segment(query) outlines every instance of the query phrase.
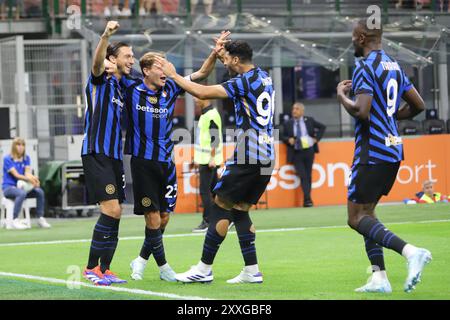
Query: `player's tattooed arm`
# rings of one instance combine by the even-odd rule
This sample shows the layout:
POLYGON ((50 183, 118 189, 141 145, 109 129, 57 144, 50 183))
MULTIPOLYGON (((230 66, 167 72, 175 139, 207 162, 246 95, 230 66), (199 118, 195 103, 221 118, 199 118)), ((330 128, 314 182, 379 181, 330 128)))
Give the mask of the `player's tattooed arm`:
POLYGON ((178 74, 177 73, 174 65, 165 59, 160 57, 155 57, 155 65, 159 66, 167 77, 171 78, 183 89, 187 92, 200 99, 222 99, 229 98, 224 88, 220 85, 215 85, 207 86, 196 83, 188 80, 184 77, 178 74))
POLYGON ((355 101, 351 100, 348 96, 352 85, 352 80, 344 80, 338 84, 337 89, 337 96, 338 100, 344 107, 349 114, 354 117, 364 120, 368 119, 371 107, 372 101, 372 96, 367 94, 358 94, 355 101))
POLYGON ((109 38, 117 31, 119 27, 119 23, 116 21, 108 21, 107 25, 103 34, 101 37, 96 49, 93 60, 92 68, 92 72, 94 76, 100 76, 105 70, 104 60, 106 59, 107 48, 109 43, 109 38))
POLYGON ((222 61, 224 60, 221 57, 223 53, 224 49, 223 49, 226 42, 230 40, 227 40, 227 38, 230 34, 230 31, 222 31, 221 35, 217 38, 214 38, 216 44, 211 53, 208 57, 204 62, 199 70, 195 72, 190 75, 191 80, 197 82, 201 81, 207 78, 214 69, 217 57, 222 61))
POLYGON ((400 120, 406 119, 410 119, 414 117, 425 109, 425 104, 422 98, 415 88, 413 86, 411 89, 404 93, 402 98, 404 99, 406 103, 400 107, 397 113, 397 119, 400 120))

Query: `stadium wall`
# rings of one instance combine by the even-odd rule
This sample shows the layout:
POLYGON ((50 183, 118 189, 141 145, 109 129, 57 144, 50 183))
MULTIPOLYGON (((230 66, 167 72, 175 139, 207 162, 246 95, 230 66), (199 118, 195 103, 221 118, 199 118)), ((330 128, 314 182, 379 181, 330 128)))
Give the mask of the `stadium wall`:
MULTIPOLYGON (((435 190, 448 195, 450 191, 450 134, 404 137, 405 162, 403 161, 397 176, 397 180, 389 196, 381 198, 381 202, 397 202, 402 201, 406 198, 411 198, 422 188, 421 183, 427 179, 435 181, 435 190)), ((315 205, 339 205, 346 204, 347 187, 354 150, 354 140, 335 140, 320 142, 320 153, 316 155, 313 171, 312 197, 315 205)), ((295 174, 294 167, 286 162, 286 146, 282 143, 276 143, 277 155, 278 155, 274 173, 265 195, 260 199, 264 202, 267 198, 267 208, 280 208, 301 206, 303 198, 299 179, 295 174)), ((198 183, 198 177, 190 167, 193 149, 191 145, 178 145, 175 149, 175 155, 177 164, 178 186, 178 199, 175 213, 185 213, 198 211, 199 198, 197 194, 198 183)), ((229 156, 232 152, 234 145, 227 145, 225 154, 229 156)), ((266 204, 259 206, 265 208, 266 204)))

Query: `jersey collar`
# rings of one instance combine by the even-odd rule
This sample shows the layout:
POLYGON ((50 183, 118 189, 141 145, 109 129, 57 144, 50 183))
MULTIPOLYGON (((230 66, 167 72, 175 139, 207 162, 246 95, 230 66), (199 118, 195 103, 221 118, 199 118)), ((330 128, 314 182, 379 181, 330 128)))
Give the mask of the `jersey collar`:
POLYGON ((163 87, 157 91, 154 91, 147 87, 144 82, 141 82, 141 84, 137 86, 137 90, 145 92, 150 95, 156 95, 160 94, 163 90, 163 87))

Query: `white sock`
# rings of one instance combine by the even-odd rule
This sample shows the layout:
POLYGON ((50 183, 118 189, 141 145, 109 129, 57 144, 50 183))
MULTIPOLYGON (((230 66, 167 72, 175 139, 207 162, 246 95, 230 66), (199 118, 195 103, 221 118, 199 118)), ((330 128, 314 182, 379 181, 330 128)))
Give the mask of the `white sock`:
POLYGON ((204 263, 201 260, 197 265, 198 269, 204 274, 206 274, 206 275, 210 273, 212 269, 212 265, 208 265, 204 263))
POLYGON ((171 269, 170 265, 167 263, 161 266, 159 266, 160 271, 166 271, 171 269))
POLYGON ((253 275, 258 273, 259 271, 259 269, 258 264, 256 264, 254 265, 245 266, 244 268, 244 271, 253 275))
POLYGON ((388 280, 387 278, 387 274, 385 270, 381 271, 377 271, 373 272, 372 277, 372 281, 375 281, 388 280))
POLYGON ((136 260, 141 263, 145 264, 149 261, 145 259, 140 256, 138 256, 136 260))
POLYGON ((418 248, 412 245, 408 244, 406 244, 402 251, 402 256, 403 256, 407 259, 408 259, 413 255, 415 254, 418 248))

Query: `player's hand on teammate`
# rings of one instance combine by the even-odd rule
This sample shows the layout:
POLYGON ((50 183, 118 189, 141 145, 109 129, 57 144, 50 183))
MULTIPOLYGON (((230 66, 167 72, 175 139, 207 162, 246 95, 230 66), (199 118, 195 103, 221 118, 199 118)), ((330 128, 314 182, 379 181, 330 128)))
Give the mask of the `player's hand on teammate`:
POLYGON ((116 73, 118 69, 116 64, 107 59, 105 59, 104 62, 105 71, 110 75, 116 73))
POLYGON ((352 81, 350 80, 344 80, 339 83, 337 87, 337 94, 340 95, 346 95, 350 92, 352 85, 352 81))
POLYGON ((107 26, 106 24, 105 32, 104 30, 103 36, 109 37, 113 35, 119 28, 120 26, 118 22, 116 21, 108 21, 107 26))
POLYGON ((214 39, 215 43, 215 47, 213 49, 216 54, 220 56, 223 54, 223 50, 226 43, 231 41, 231 40, 227 38, 230 36, 231 32, 229 31, 222 31, 219 37, 215 37, 214 39))
POLYGON ((172 63, 161 57, 157 57, 159 56, 155 57, 155 66, 161 69, 165 75, 171 78, 175 77, 177 73, 176 70, 176 69, 172 63))

